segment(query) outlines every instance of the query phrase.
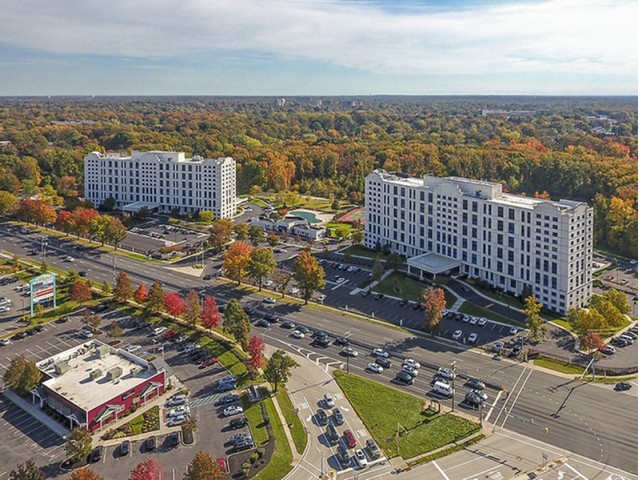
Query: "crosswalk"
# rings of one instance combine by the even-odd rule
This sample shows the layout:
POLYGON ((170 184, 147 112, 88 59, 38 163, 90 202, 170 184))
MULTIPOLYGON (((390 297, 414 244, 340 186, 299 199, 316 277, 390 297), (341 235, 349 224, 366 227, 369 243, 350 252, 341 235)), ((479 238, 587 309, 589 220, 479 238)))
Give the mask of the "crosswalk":
POLYGON ((199 407, 202 406, 215 403, 223 394, 219 393, 220 394, 215 394, 197 398, 188 401, 188 406, 191 408, 199 407))

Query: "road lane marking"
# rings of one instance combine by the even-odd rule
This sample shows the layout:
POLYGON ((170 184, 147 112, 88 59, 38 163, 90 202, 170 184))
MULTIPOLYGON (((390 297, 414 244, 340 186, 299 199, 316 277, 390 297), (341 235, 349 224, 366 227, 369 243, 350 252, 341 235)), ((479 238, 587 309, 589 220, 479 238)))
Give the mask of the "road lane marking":
POLYGON ((500 428, 504 428, 504 425, 510 416, 512 411, 528 380, 532 374, 534 370, 529 370, 529 372, 526 378, 524 379, 516 396, 512 403, 510 408, 505 416, 500 428))
POLYGON ((485 422, 489 422, 489 419, 493 411, 503 392, 504 391, 500 390, 497 395, 496 398, 491 406, 489 410, 485 416, 484 420, 485 422))
POLYGON ((585 480, 590 480, 585 476, 583 475, 569 464, 570 463, 565 463, 564 466, 568 468, 574 472, 577 476, 585 480))
POLYGON ((444 477, 445 480, 450 480, 448 476, 445 473, 442 468, 438 465, 436 461, 433 461, 432 463, 443 477, 444 477))

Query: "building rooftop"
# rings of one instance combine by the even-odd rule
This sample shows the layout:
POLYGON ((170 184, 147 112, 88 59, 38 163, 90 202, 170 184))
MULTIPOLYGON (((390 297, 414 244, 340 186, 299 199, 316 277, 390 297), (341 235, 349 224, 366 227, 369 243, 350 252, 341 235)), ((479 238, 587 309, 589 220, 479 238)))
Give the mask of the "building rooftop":
POLYGON ((42 383, 49 388, 84 410, 88 411, 115 397, 119 396, 156 374, 158 370, 150 363, 125 351, 111 347, 97 340, 92 340, 43 360, 37 364, 38 368, 51 378, 42 383))

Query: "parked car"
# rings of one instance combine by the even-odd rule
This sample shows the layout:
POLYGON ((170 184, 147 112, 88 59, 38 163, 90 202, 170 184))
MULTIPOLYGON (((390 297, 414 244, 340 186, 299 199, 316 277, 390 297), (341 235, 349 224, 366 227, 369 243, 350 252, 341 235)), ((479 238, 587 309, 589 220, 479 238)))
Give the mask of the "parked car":
POLYGON ((336 457, 341 466, 344 468, 349 466, 351 462, 351 458, 344 446, 340 445, 337 447, 336 457))
POLYGON ((171 447, 176 447, 179 445, 180 441, 180 436, 179 432, 172 432, 167 438, 168 445, 171 447))
POLYGON ((389 353, 385 350, 381 348, 374 348, 372 351, 372 355, 378 357, 388 358, 389 357, 389 353))
POLYGON ((268 321, 270 323, 278 323, 280 319, 279 318, 278 316, 270 313, 264 316, 264 319, 268 321))
POLYGON ((510 335, 516 335, 519 331, 520 330, 516 327, 511 327, 510 331, 509 332, 510 335))
POLYGON ((0 341, 0 345, 2 346, 6 346, 10 344, 11 342, 9 338, 5 338, 1 340, 0 341))
POLYGON ((267 297, 265 298, 264 298, 263 302, 267 304, 275 304, 277 300, 273 297, 267 297))
POLYGON ((90 459, 91 463, 97 463, 101 461, 103 457, 105 449, 103 446, 97 446, 92 451, 90 459))
POLYGON ((256 326, 263 328, 268 328, 272 325, 268 321, 264 319, 260 319, 257 323, 256 321, 256 326))
POLYGON ((131 444, 129 440, 126 440, 121 443, 119 448, 120 456, 125 456, 129 455, 130 449, 131 444))
POLYGON ((287 329, 291 329, 295 327, 295 325, 293 322, 289 321, 285 321, 281 323, 281 327, 287 329))
POLYGON ((327 429, 325 435, 328 440, 330 444, 335 445, 339 440, 340 436, 337 430, 333 424, 330 423, 327 425, 327 429))
POLYGON ((202 362, 198 367, 202 369, 215 364, 218 363, 218 359, 215 357, 210 357, 210 358, 202 362))
POLYGON ((345 440, 346 445, 347 444, 348 448, 354 448, 356 445, 356 441, 355 437, 351 431, 346 429, 343 433, 345 440))
POLYGON ((345 420, 343 415, 341 411, 337 408, 333 410, 333 421, 334 421, 336 425, 341 425, 343 424, 345 420))
POLYGON ((168 401, 166 405, 169 407, 173 407, 177 406, 184 405, 187 403, 187 399, 188 399, 187 395, 182 394, 174 397, 168 401))
POLYGON ((493 345, 492 350, 493 352, 498 353, 504 348, 505 344, 504 342, 497 342, 493 345))
POLYGON ((484 327, 487 323, 488 322, 487 318, 483 317, 482 317, 478 319, 478 325, 484 327))
POLYGON ((328 417, 325 411, 321 409, 318 409, 315 416, 317 422, 319 426, 323 426, 327 425, 328 421, 328 417))
POLYGON ((229 427, 234 430, 240 428, 242 428, 248 424, 248 420, 245 416, 231 419, 230 424, 229 422, 229 427))
POLYGON ((153 451, 156 449, 157 445, 157 441, 155 436, 151 436, 146 440, 146 444, 145 447, 147 451, 153 451))
POLYGON ((240 400, 240 396, 236 394, 224 394, 216 403, 216 405, 228 405, 232 403, 239 402, 240 400))
POLYGON ((614 347, 610 345, 604 345, 598 350, 602 353, 608 355, 613 355, 615 352, 616 351, 614 347))
POLYGON ((242 413, 244 411, 242 407, 238 405, 233 405, 226 407, 223 411, 223 417, 227 417, 235 415, 242 413))
POLYGON ((189 407, 185 405, 181 405, 171 409, 167 414, 167 416, 172 417, 183 416, 188 416, 190 413, 190 409, 189 407))
POLYGON ((384 368, 377 363, 369 363, 366 369, 374 373, 382 373, 384 370, 384 368))
POLYGON ((167 327, 161 326, 162 327, 158 327, 154 328, 153 333, 154 336, 160 335, 166 332, 167 331, 167 327))
POLYGON ((485 384, 480 380, 472 377, 473 378, 468 378, 466 384, 467 386, 473 389, 479 390, 483 390, 485 388, 485 384))
POLYGON ((374 460, 380 458, 381 454, 379 447, 377 445, 373 439, 368 439, 366 442, 366 448, 368 452, 370 457, 374 460))
POLYGON ((460 340, 462 336, 462 332, 461 330, 457 330, 453 333, 452 338, 454 340, 460 340))
POLYGON ((368 462, 363 450, 361 449, 356 449, 354 453, 354 457, 356 464, 359 468, 364 468, 367 466, 368 462))
POLYGON ((467 339, 468 343, 474 343, 477 341, 478 337, 477 333, 471 333, 467 339))
POLYGON ((619 391, 624 391, 629 390, 632 388, 632 384, 628 382, 619 382, 615 384, 614 390, 619 391))

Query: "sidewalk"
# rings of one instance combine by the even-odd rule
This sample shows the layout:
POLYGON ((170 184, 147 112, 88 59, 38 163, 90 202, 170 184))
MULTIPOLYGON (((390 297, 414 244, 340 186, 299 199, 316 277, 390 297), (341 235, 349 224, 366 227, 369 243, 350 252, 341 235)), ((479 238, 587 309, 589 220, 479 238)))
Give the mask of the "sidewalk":
POLYGON ((8 387, 2 392, 7 399, 20 408, 45 425, 55 433, 65 439, 71 432, 61 424, 51 418, 35 405, 25 400, 10 389, 8 387))

